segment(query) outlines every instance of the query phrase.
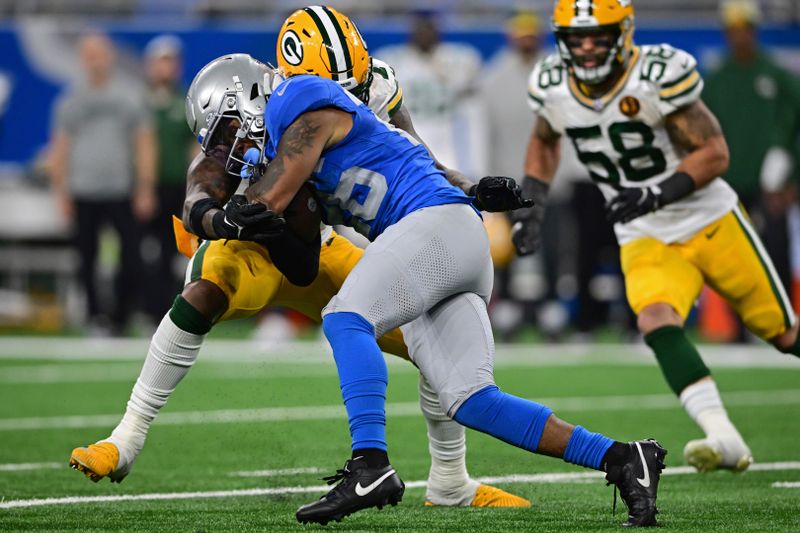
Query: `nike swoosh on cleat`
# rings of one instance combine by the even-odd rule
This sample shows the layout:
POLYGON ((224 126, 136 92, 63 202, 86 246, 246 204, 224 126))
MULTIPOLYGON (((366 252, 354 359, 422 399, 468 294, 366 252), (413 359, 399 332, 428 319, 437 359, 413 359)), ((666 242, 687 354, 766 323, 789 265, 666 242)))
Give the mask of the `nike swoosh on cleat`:
POLYGON ((390 476, 396 472, 392 469, 366 487, 361 486, 360 482, 357 482, 355 489, 356 494, 361 497, 365 496, 374 490, 378 486, 386 479, 390 476))
POLYGON ((650 485, 650 481, 649 470, 641 447, 639 442, 634 442, 637 448, 642 462, 644 474, 644 478, 636 478, 637 482, 643 487, 648 488, 650 485))

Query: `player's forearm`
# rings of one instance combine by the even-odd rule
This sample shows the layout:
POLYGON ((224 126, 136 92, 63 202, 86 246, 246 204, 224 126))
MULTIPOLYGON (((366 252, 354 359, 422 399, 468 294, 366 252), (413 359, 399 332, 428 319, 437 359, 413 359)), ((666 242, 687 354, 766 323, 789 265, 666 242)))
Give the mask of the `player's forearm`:
POLYGON ((677 170, 679 172, 684 172, 692 177, 695 184, 695 189, 703 187, 714 179, 723 175, 727 172, 729 165, 729 151, 726 142, 722 136, 716 136, 708 139, 700 146, 691 151, 682 161, 677 170))
POLYGON ((551 183, 560 163, 560 139, 545 140, 533 134, 530 139, 526 154, 524 170, 526 176, 533 176, 546 183, 551 183))
POLYGON ((345 112, 335 109, 322 109, 301 114, 284 132, 277 147, 275 157, 269 164, 260 180, 248 188, 246 194, 248 201, 263 203, 276 214, 281 215, 294 197, 304 182, 308 180, 319 161, 323 151, 343 139, 352 127, 352 117, 345 112))
POLYGON ((238 185, 238 180, 227 174, 222 164, 213 158, 201 153, 195 159, 190 166, 187 175, 187 189, 182 214, 182 219, 185 229, 197 235, 205 235, 209 238, 215 239, 219 237, 214 229, 214 216, 221 211, 221 207, 232 195, 238 185), (199 201, 204 203, 198 207, 199 201))
POLYGON ((465 192, 466 194, 470 194, 472 188, 475 183, 468 178, 462 173, 454 169, 447 168, 438 161, 434 159, 436 166, 445 173, 445 175, 449 183, 465 192))

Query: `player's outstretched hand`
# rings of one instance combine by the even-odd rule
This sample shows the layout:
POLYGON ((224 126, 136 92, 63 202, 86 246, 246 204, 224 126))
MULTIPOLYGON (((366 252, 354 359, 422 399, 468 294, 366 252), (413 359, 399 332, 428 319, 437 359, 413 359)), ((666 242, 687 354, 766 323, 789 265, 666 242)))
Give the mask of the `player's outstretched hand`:
POLYGON ((471 188, 470 195, 475 197, 474 205, 481 211, 494 212, 499 212, 510 211, 522 208, 529 208, 533 206, 534 202, 532 198, 524 198, 522 189, 513 178, 502 176, 486 176, 471 188))
POLYGON ((220 238, 254 241, 259 242, 268 240, 282 233, 286 223, 284 218, 278 216, 265 205, 260 203, 249 203, 244 195, 234 195, 225 206, 224 215, 219 221, 215 220, 215 229, 220 238))
POLYGON ((549 183, 532 176, 527 176, 522 179, 521 196, 533 199, 529 204, 510 213, 510 217, 513 223, 512 230, 512 241, 519 256, 525 256, 535 253, 541 246, 541 226, 544 219, 545 203, 549 188, 549 183))
POLYGON ((606 219, 613 224, 620 223, 626 223, 660 208, 659 196, 657 192, 650 187, 642 188, 622 188, 617 195, 606 203, 606 219))

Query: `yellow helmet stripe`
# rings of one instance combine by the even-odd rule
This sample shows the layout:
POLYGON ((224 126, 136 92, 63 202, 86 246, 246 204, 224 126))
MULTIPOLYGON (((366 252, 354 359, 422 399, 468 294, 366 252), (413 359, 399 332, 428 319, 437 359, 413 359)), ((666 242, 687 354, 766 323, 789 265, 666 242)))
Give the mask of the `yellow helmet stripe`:
POLYGON ((335 82, 340 79, 339 73, 347 70, 344 61, 343 48, 339 42, 337 47, 331 37, 337 35, 330 16, 325 12, 321 6, 310 6, 305 9, 316 25, 323 39, 323 42, 327 49, 331 72, 335 82))

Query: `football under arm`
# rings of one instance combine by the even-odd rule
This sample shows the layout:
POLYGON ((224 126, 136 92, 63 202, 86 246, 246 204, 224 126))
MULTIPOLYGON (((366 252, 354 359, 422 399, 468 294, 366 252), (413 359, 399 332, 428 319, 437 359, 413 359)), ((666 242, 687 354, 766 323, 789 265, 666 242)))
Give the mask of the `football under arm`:
POLYGON ((272 262, 291 284, 302 287, 309 286, 316 278, 319 272, 319 267, 321 244, 321 235, 317 233, 316 239, 309 243, 305 242, 287 229, 287 230, 265 243, 272 262))
POLYGON ((323 109, 302 113, 285 131, 281 137, 274 158, 269 164, 263 176, 254 184, 249 187, 246 193, 248 201, 262 203, 277 214, 281 216, 304 182, 309 179, 324 150, 342 140, 352 128, 352 118, 349 113, 335 108, 323 108, 323 109))
POLYGON ((462 173, 457 170, 448 168, 438 161, 430 149, 415 130, 410 114, 403 103, 400 107, 391 117, 390 122, 393 126, 405 131, 409 134, 427 149, 437 168, 444 172, 449 183, 459 188, 468 195, 474 183, 462 173))
POLYGON ((549 122, 543 116, 537 116, 531 134, 526 152, 524 167, 525 175, 534 177, 545 183, 551 183, 560 163, 560 146, 561 138, 559 134, 555 132, 549 122))
POLYGON ((671 141, 678 149, 686 154, 677 170, 691 176, 695 184, 695 189, 702 187, 723 174, 728 170, 729 162, 729 150, 718 121, 714 115, 700 99, 666 116, 665 125, 671 141))

